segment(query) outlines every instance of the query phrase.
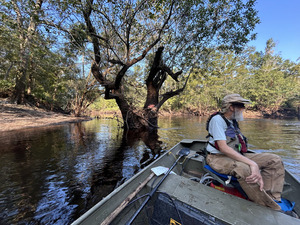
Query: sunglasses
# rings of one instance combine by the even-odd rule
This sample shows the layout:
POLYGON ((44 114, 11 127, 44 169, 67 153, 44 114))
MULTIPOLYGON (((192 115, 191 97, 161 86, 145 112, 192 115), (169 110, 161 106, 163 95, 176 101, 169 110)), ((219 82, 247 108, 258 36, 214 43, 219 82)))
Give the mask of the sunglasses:
POLYGON ((241 103, 235 102, 230 104, 232 104, 232 106, 240 108, 245 108, 245 107, 244 103, 241 103))

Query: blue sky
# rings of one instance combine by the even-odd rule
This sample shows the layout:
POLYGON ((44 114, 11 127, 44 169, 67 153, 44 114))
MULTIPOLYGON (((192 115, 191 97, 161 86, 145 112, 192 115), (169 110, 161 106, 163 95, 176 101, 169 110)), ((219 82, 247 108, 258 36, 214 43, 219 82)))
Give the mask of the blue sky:
POLYGON ((285 59, 289 59, 295 62, 300 56, 300 0, 257 0, 256 6, 261 23, 256 26, 255 33, 257 33, 257 37, 255 41, 248 42, 250 46, 255 46, 257 51, 264 51, 266 44, 268 39, 272 38, 276 44, 275 53, 281 55, 285 59))

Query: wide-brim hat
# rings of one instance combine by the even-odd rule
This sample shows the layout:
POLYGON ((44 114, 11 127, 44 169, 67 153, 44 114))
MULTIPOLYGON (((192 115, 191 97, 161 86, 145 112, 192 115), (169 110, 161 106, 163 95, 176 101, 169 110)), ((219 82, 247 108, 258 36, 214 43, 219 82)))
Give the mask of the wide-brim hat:
POLYGON ((230 94, 228 95, 227 95, 223 98, 222 103, 222 105, 226 105, 230 104, 235 103, 250 104, 251 103, 250 100, 242 98, 239 94, 230 94))

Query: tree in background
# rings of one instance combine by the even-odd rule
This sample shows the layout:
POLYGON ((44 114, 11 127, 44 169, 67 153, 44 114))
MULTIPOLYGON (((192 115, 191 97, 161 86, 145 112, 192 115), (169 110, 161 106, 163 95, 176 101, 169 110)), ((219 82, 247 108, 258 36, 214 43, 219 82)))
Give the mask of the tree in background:
POLYGON ((199 64, 191 75, 187 88, 183 95, 180 96, 180 100, 181 104, 185 109, 193 114, 200 115, 205 115, 219 108, 219 104, 224 96, 228 93, 236 92, 243 94, 243 80, 248 73, 247 64, 247 55, 243 52, 237 55, 234 51, 218 49, 209 49, 207 53, 202 56, 199 64))
POLYGON ((96 100, 99 95, 98 85, 96 85, 96 80, 92 77, 91 70, 87 76, 80 79, 74 80, 70 86, 74 92, 72 97, 71 104, 71 108, 74 114, 74 115, 78 117, 82 115, 91 104, 96 100))
POLYGON ((279 55, 274 53, 275 44, 272 39, 267 41, 265 52, 258 52, 252 47, 247 48, 239 54, 226 50, 211 50, 207 56, 202 58, 200 66, 192 73, 186 90, 180 97, 181 107, 185 106, 187 109, 195 114, 204 115, 219 108, 221 100, 226 94, 233 93, 239 93, 252 101, 252 108, 263 112, 270 115, 275 114, 280 109, 285 107, 297 109, 299 102, 300 85, 299 84, 299 64, 284 59, 279 55))
POLYGON ((29 80, 28 71, 32 58, 31 52, 34 47, 36 43, 35 39, 37 35, 38 18, 44 0, 37 0, 36 2, 30 1, 20 1, 14 0, 9 3, 7 1, 7 11, 15 20, 8 19, 17 28, 13 30, 17 34, 19 41, 19 50, 18 54, 16 78, 15 93, 15 97, 16 101, 20 104, 24 103, 25 99, 26 83, 28 78, 29 80))
POLYGON ((0 27, 0 78, 0 91, 2 95, 7 96, 9 95, 5 93, 12 93, 14 89, 14 83, 12 77, 14 76, 11 74, 16 74, 16 67, 18 56, 17 48, 18 44, 19 46, 18 39, 15 34, 16 33, 11 32, 10 28, 4 24, 4 15, 5 14, 0 12, 1 17, 0 18, 3 18, 0 22, 1 26, 0 27))
POLYGON ((72 47, 74 44, 74 37, 79 34, 68 33, 70 37, 66 38, 60 34, 58 28, 54 28, 45 22, 45 18, 51 17, 52 11, 51 4, 45 2, 41 0, 34 1, 20 0, 12 1, 1 1, 1 10, 0 15, 1 19, 0 38, 1 45, 0 52, 1 56, 0 77, 0 90, 4 96, 11 96, 13 93, 13 100, 20 104, 29 103, 44 107, 51 110, 63 110, 71 112, 79 116, 95 97, 97 94, 97 85, 93 85, 92 77, 84 74, 91 68, 84 69, 85 59, 84 62, 79 64, 75 63, 85 51, 85 46, 80 46, 72 47), (66 49, 66 43, 68 43, 68 47, 66 49))
POLYGON ((10 85, 11 90, 13 85, 14 100, 21 104, 25 103, 25 96, 35 94, 37 98, 46 97, 45 101, 49 101, 52 94, 59 85, 57 82, 57 78, 66 66, 65 62, 60 57, 60 55, 50 50, 53 46, 53 39, 51 39, 38 29, 39 24, 39 17, 42 13, 43 0, 31 1, 1 1, 1 29, 3 29, 1 33, 1 40, 3 40, 3 45, 1 45, 1 54, 4 56, 0 74, 10 85), (46 93, 46 92, 48 92, 48 98, 46 93), (64 65, 60 67, 63 63, 64 65))
POLYGON ((217 108, 223 96, 227 93, 237 92, 251 99, 253 108, 272 114, 284 107, 296 109, 299 105, 299 64, 284 59, 279 55, 274 53, 275 43, 271 40, 267 41, 265 52, 256 52, 254 48, 242 49, 243 44, 247 42, 251 31, 257 22, 256 13, 253 7, 254 1, 250 1, 244 5, 237 1, 235 5, 228 6, 223 1, 209 1, 205 4, 200 1, 137 1, 124 3, 123 1, 87 1, 83 9, 81 1, 50 1, 46 4, 42 1, 30 2, 23 0, 6 1, 1 0, 0 22, 0 92, 6 96, 13 92, 17 101, 21 104, 24 95, 30 102, 52 109, 62 108, 79 116, 102 92, 105 98, 115 100, 119 105, 127 128, 156 126, 159 109, 174 111, 185 109, 197 115, 204 115, 217 108), (89 73, 93 61, 93 77, 89 73), (180 98, 171 98, 181 93, 180 98), (90 16, 83 17, 90 10, 90 16), (239 17, 246 14, 248 19, 239 17), (96 29, 94 33, 87 27, 96 29), (92 25, 88 26, 88 17, 92 25), (185 84, 189 75, 189 83, 185 84), (102 85, 100 93, 98 85, 102 85), (101 59, 97 64, 95 59, 101 59), (233 26, 237 22, 240 26, 233 26))
POLYGON ((269 39, 266 44, 265 52, 256 52, 250 56, 251 60, 251 67, 248 82, 247 96, 251 98, 254 107, 262 111, 266 111, 270 114, 274 114, 278 110, 293 99, 299 99, 299 94, 300 90, 299 85, 299 65, 288 60, 284 60, 281 56, 274 53, 274 49, 276 45, 272 39, 269 39))

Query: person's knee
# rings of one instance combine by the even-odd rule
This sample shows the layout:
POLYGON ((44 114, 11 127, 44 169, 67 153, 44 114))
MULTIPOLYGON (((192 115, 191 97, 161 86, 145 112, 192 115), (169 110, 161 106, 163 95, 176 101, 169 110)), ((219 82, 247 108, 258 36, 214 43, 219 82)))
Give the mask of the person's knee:
POLYGON ((282 160, 280 156, 274 154, 270 154, 268 162, 268 165, 272 165, 283 166, 283 164, 282 160))
POLYGON ((251 175, 251 170, 249 166, 249 165, 242 163, 237 163, 237 164, 234 170, 233 171, 233 175, 239 179, 240 178, 244 179, 249 176, 251 175))

